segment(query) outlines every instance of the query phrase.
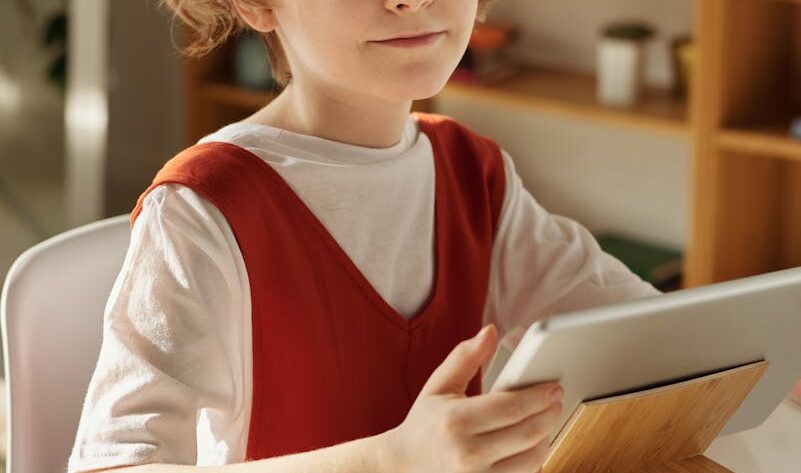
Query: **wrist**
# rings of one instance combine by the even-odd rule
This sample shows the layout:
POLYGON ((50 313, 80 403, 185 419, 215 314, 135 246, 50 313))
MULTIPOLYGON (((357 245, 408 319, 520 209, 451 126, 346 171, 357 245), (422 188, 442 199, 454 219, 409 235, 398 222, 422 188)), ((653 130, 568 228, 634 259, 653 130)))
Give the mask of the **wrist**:
POLYGON ((383 473, 402 473, 406 471, 405 465, 403 461, 404 456, 398 451, 399 444, 397 437, 397 426, 374 437, 375 442, 373 459, 376 472, 383 473))

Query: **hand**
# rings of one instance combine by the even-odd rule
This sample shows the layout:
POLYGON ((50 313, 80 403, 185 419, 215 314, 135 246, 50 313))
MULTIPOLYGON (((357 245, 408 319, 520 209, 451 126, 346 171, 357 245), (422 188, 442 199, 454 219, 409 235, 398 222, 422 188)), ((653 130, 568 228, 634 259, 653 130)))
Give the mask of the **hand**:
POLYGON ((470 381, 495 352, 498 336, 494 325, 489 325, 474 337, 457 345, 444 361, 431 375, 402 424, 387 432, 388 449, 391 458, 400 471, 417 473, 434 472, 476 473, 481 472, 503 473, 522 472, 530 473, 538 471, 546 459, 548 448, 548 437, 556 428, 562 409, 561 403, 562 389, 557 382, 542 383, 517 390, 490 393, 468 397, 465 392, 470 381))

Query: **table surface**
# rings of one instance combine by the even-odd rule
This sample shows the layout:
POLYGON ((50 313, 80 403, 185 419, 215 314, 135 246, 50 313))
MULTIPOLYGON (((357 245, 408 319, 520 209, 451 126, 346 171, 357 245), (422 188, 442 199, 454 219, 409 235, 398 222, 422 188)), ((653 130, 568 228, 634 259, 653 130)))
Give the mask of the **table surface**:
MULTIPOLYGON (((737 473, 801 473, 801 405, 788 398, 781 403, 764 424, 751 430, 716 439, 707 451, 705 455, 737 473)), ((5 467, 6 433, 5 424, 4 379, 0 378, 0 473, 4 473, 5 467)))
POLYGON ((801 405, 789 399, 785 399, 761 426, 750 430, 716 439, 707 451, 705 455, 736 473, 801 473, 801 405))

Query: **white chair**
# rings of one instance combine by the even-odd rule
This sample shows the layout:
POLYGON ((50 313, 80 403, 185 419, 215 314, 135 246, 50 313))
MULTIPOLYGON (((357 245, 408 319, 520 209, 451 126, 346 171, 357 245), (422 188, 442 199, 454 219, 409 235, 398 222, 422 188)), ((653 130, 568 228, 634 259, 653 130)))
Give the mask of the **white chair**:
POLYGON ((122 215, 82 226, 55 236, 29 249, 17 258, 8 273, 0 300, 6 383, 6 408, 8 423, 6 473, 63 473, 74 441, 84 398, 100 349, 104 308, 116 277, 122 265, 130 239, 129 215, 122 215))

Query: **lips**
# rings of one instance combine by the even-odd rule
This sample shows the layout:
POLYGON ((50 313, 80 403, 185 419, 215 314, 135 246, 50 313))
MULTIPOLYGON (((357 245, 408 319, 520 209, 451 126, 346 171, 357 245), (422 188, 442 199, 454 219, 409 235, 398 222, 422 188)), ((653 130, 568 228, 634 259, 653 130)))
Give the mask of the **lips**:
POLYGON ((425 32, 403 33, 395 37, 386 39, 385 40, 381 40, 378 42, 389 41, 410 39, 415 39, 425 37, 431 35, 440 33, 442 31, 423 31, 425 32))
POLYGON ((432 32, 410 33, 402 34, 393 38, 377 41, 373 41, 374 43, 384 45, 404 47, 413 47, 420 46, 432 43, 445 33, 443 31, 436 31, 432 32))

